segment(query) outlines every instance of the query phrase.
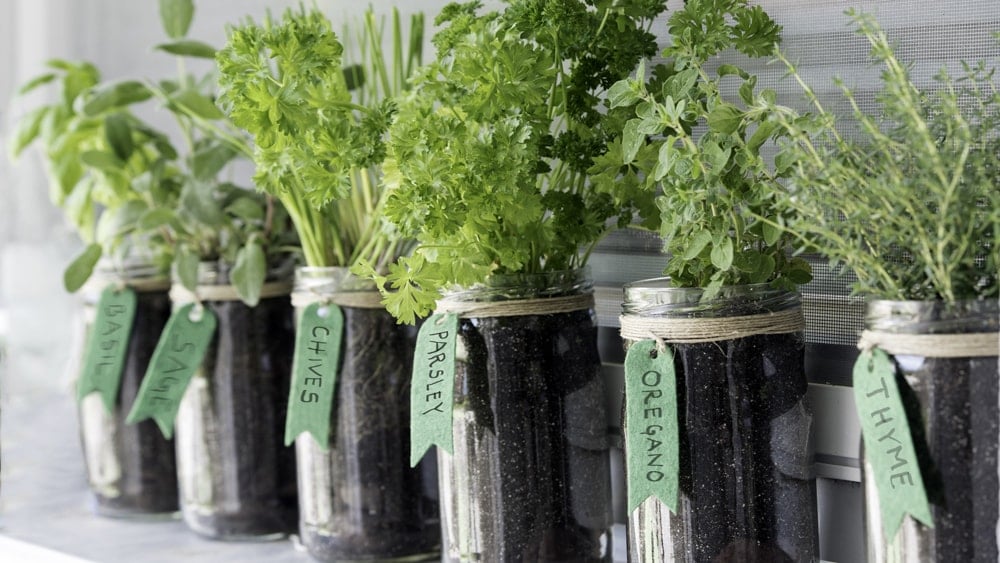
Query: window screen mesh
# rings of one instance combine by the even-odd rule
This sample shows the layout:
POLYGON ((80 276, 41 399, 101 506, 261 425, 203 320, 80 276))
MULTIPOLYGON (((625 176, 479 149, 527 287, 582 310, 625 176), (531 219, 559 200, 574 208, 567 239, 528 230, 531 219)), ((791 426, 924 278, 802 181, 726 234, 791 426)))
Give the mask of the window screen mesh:
MULTIPOLYGON (((961 72, 961 61, 987 60, 991 66, 1000 66, 1000 43, 993 35, 1000 30, 1000 0, 892 0, 857 2, 826 0, 750 0, 765 9, 783 28, 783 51, 814 90, 826 110, 848 117, 851 111, 835 81, 837 77, 852 91, 864 111, 877 115, 875 96, 880 89, 880 69, 872 64, 867 41, 855 33, 851 20, 844 12, 849 8, 874 14, 896 47, 897 57, 910 64, 911 79, 921 88, 934 88, 934 77, 944 68, 957 77, 961 72)), ((863 301, 848 295, 853 276, 831 272, 823 258, 810 257, 815 279, 803 288, 803 307, 807 323, 806 339, 810 343, 854 345, 863 323, 863 301)), ((658 245, 649 234, 616 234, 602 244, 592 263, 596 284, 608 287, 620 286, 621 282, 656 275, 666 260, 654 258, 658 245)), ((800 109, 808 109, 799 88, 791 79, 785 79, 786 68, 779 63, 767 64, 733 54, 718 62, 734 62, 758 77, 758 88, 772 88, 778 93, 779 103, 800 109)), ((600 321, 604 326, 616 326, 619 302, 607 299, 614 292, 606 292, 599 302, 600 321)), ((654 25, 654 31, 665 38, 667 17, 681 2, 671 0, 667 14, 654 25)))

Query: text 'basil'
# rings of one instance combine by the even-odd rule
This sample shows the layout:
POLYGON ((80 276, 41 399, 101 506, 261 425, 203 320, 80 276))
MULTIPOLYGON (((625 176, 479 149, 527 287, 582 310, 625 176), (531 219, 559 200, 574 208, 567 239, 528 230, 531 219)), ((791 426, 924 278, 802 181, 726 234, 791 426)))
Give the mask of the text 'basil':
POLYGON ((890 540, 894 538, 907 513, 927 526, 934 526, 908 420, 897 383, 895 365, 885 352, 876 349, 861 353, 853 368, 853 388, 865 446, 864 454, 873 471, 878 494, 884 534, 890 540))
POLYGON ((410 419, 410 465, 415 468, 430 447, 436 445, 449 453, 453 452, 452 418, 454 401, 455 355, 457 340, 458 318, 456 314, 434 314, 426 320, 419 331, 414 356, 411 384, 410 419))
POLYGON ((344 316, 341 309, 333 304, 311 303, 301 313, 297 327, 289 402, 285 433, 285 445, 290 445, 303 431, 311 434, 322 451, 328 450, 330 420, 339 367, 341 343, 343 335, 344 316))
POLYGON ((118 393, 137 303, 137 298, 133 289, 108 286, 102 292, 96 305, 96 316, 91 328, 84 354, 82 373, 78 385, 78 398, 81 400, 92 392, 99 393, 108 412, 113 411, 118 393))
POLYGON ((676 512, 678 499, 679 447, 675 373, 672 351, 668 348, 658 349, 655 340, 644 340, 632 344, 628 350, 625 362, 625 437, 628 513, 633 511, 648 498, 655 497, 672 511, 676 512))
POLYGON ((127 418, 127 423, 135 423, 150 418, 154 420, 166 438, 172 438, 175 418, 182 398, 195 371, 201 364, 214 335, 217 323, 216 316, 209 310, 191 302, 173 312, 160 337, 134 404, 127 418))

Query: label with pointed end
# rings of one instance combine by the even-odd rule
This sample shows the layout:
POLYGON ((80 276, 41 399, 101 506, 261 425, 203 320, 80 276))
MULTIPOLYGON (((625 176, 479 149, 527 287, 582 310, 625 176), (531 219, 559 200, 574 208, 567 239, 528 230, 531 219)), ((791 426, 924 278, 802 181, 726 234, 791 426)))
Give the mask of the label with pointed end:
POLYGON ((96 314, 84 353, 83 368, 78 385, 78 398, 82 400, 86 396, 93 392, 99 393, 108 412, 113 411, 116 402, 138 299, 131 288, 117 288, 112 285, 103 290, 96 305, 96 314))
POLYGON ((628 512, 633 512, 646 498, 655 497, 672 511, 676 513, 678 497, 679 447, 675 372, 672 351, 666 347, 659 349, 655 340, 643 340, 630 345, 625 362, 625 451, 626 455, 628 512))
POLYGON ((201 364, 214 335, 217 321, 212 311, 196 303, 189 303, 180 307, 171 315, 159 340, 133 406, 127 418, 127 423, 134 423, 151 418, 155 421, 163 434, 168 439, 172 437, 175 418, 182 398, 195 371, 201 364))
POLYGON ((344 314, 336 304, 311 303, 301 312, 297 328, 291 384, 285 433, 285 445, 290 445, 303 432, 310 433, 322 451, 328 451, 330 421, 339 367, 341 342, 343 336, 344 314))
POLYGON ((449 453, 453 452, 452 418, 454 398, 455 358, 457 340, 458 318, 456 314, 435 314, 428 318, 419 331, 414 356, 411 386, 411 410, 410 417, 411 429, 410 459, 411 467, 415 467, 430 447, 436 445, 449 453))
POLYGON ((896 366, 883 350, 874 349, 861 353, 853 368, 853 386, 856 405, 861 424, 865 449, 864 454, 874 473, 885 537, 890 539, 894 538, 907 514, 929 527, 933 527, 933 521, 918 461, 910 427, 896 378, 896 366))

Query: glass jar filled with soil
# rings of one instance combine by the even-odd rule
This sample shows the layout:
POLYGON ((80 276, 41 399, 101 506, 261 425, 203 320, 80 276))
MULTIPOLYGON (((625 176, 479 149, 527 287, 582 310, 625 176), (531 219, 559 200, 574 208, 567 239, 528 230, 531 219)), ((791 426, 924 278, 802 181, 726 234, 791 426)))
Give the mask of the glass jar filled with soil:
POLYGON ((438 310, 457 313, 460 318, 456 350, 453 422, 454 454, 438 453, 446 561, 611 562, 611 499, 605 392, 597 346, 597 333, 590 280, 585 269, 542 274, 495 275, 483 286, 452 293, 439 303, 438 310))
MULTIPOLYGON (((258 304, 252 308, 239 299, 229 281, 228 273, 215 263, 201 263, 198 275, 198 300, 217 317, 217 328, 200 367, 196 370, 180 404, 176 420, 177 459, 183 517, 188 527, 198 534, 215 539, 238 540, 279 539, 295 531, 298 517, 295 456, 293 448, 284 446, 283 439, 294 342, 293 312, 290 300, 290 268, 270 273, 258 304)), ((175 286, 174 305, 196 298, 175 286)))
POLYGON ((169 279, 148 263, 140 261, 118 266, 102 262, 84 289, 84 319, 86 339, 93 338, 93 328, 100 292, 108 286, 131 289, 135 295, 135 312, 127 338, 125 358, 113 407, 109 410, 100 393, 92 392, 80 398, 78 412, 82 447, 86 464, 89 485, 96 503, 96 512, 100 515, 125 518, 140 517, 172 517, 178 514, 178 492, 174 441, 165 438, 152 420, 128 425, 125 420, 133 405, 162 331, 170 315, 169 279))
MULTIPOLYGON (((865 493, 868 560, 874 563, 892 561, 907 563, 930 561, 994 562, 1000 560, 997 535, 1000 488, 998 482, 998 444, 1000 440, 1000 395, 998 389, 998 350, 1000 346, 1000 306, 996 300, 964 301, 952 304, 932 301, 874 301, 867 306, 865 339, 889 354, 896 370, 895 378, 908 424, 934 524, 931 528, 907 516, 895 536, 887 537, 883 525, 883 508, 875 483, 874 469, 869 456, 863 456, 863 482, 865 493)), ((865 450, 881 446, 865 443, 865 450)))
MULTIPOLYGON (((417 327, 397 323, 381 304, 381 297, 371 282, 354 277, 346 267, 309 267, 296 269, 293 302, 300 317, 307 306, 316 302, 318 315, 324 315, 325 307, 338 306, 343 316, 339 366, 326 366, 317 358, 319 373, 311 372, 318 384, 334 378, 337 384, 316 389, 332 394, 327 442, 321 445, 307 432, 296 437, 300 511, 300 538, 310 555, 321 561, 432 561, 440 559, 440 527, 435 460, 429 456, 415 468, 409 467, 410 380, 417 327)), ((328 333, 325 328, 312 337, 316 340, 328 333)), ((291 396, 289 402, 314 399, 291 396)), ((323 341, 312 350, 334 345, 323 341)))
POLYGON ((672 351, 676 390, 678 494, 676 514, 655 498, 644 499, 627 520, 629 561, 724 562, 809 562, 818 560, 817 514, 810 434, 812 416, 806 400, 803 328, 799 296, 764 284, 726 287, 707 300, 703 289, 671 287, 667 277, 636 282, 625 287, 621 334, 627 344, 653 338, 672 351))

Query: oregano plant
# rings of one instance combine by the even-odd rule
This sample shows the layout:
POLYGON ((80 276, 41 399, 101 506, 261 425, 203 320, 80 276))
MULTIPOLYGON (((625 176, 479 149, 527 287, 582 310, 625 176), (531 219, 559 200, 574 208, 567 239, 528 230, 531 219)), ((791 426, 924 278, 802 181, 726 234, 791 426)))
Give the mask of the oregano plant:
POLYGON ((811 280, 809 263, 789 255, 792 237, 780 229, 782 210, 776 207, 776 195, 784 189, 779 176, 760 152, 765 143, 782 134, 773 90, 756 91, 757 78, 734 65, 721 63, 718 55, 733 50, 751 57, 773 56, 782 30, 759 6, 750 6, 746 0, 689 0, 669 18, 670 41, 662 53, 667 62, 655 68, 648 79, 642 66, 634 77, 616 82, 608 93, 610 108, 630 108, 631 113, 612 149, 597 159, 590 171, 599 189, 638 201, 636 208, 643 212, 641 225, 659 231, 669 257, 664 272, 676 287, 703 287, 708 300, 723 286, 766 282, 787 289, 811 280))

